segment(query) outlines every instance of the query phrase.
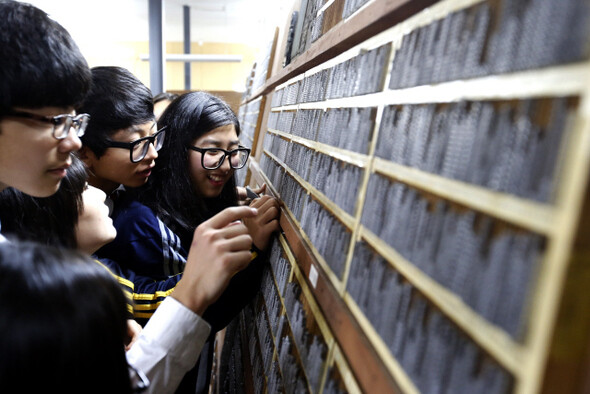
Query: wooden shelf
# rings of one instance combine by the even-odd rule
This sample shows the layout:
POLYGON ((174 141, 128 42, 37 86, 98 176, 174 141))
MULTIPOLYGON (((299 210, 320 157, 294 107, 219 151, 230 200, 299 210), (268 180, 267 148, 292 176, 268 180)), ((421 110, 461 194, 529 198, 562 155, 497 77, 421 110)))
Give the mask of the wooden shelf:
POLYGON ((272 112, 320 109, 324 110, 332 108, 357 108, 396 105, 428 104, 433 103, 446 103, 462 101, 507 100, 537 98, 578 96, 583 93, 589 81, 589 76, 587 71, 590 67, 590 62, 556 66, 542 69, 447 82, 401 89, 391 90, 387 89, 381 92, 359 96, 325 100, 320 102, 310 102, 287 105, 272 108, 272 112))
POLYGON ((349 214, 337 205, 322 193, 307 182, 275 156, 271 153, 265 150, 264 153, 276 162, 306 190, 315 199, 327 210, 333 215, 345 226, 351 231, 354 229, 355 223, 355 219, 349 214))
POLYGON ((369 156, 359 153, 350 151, 307 139, 277 130, 272 129, 268 129, 268 133, 276 135, 288 140, 307 147, 311 149, 336 159, 356 166, 360 168, 366 168, 369 162, 369 156))
POLYGON ((525 229, 550 237, 559 229, 555 227, 556 211, 552 206, 494 191, 478 186, 462 182, 383 160, 379 158, 374 158, 374 171, 405 184, 433 194, 445 199, 473 209, 525 229))
MULTIPOLYGON (((385 365, 379 363, 374 350, 352 314, 338 294, 334 286, 314 254, 301 236, 297 227, 288 214, 281 208, 280 222, 283 234, 295 259, 301 274, 314 297, 342 350, 351 364, 358 382, 364 392, 400 392, 400 389, 392 379, 385 365), (310 272, 313 278, 317 273, 317 279, 312 282, 310 278, 310 272)), ((250 167, 254 177, 264 182, 269 182, 259 171, 259 167, 255 164, 250 167)), ((275 190, 269 186, 269 190, 275 190)))
POLYGON ((426 298, 441 311, 486 352, 499 362, 505 368, 517 377, 521 374, 523 364, 527 361, 526 350, 522 345, 514 341, 506 332, 488 322, 470 308, 455 294, 425 274, 366 228, 361 228, 361 237, 366 241, 381 255, 388 260, 392 267, 408 280, 426 298))
POLYGON ((336 56, 375 35, 397 24, 438 1, 439 0, 387 0, 385 1, 374 1, 345 21, 342 21, 322 36, 304 53, 294 58, 292 62, 267 80, 266 84, 251 95, 249 101, 253 100, 262 95, 270 92, 278 85, 336 56))

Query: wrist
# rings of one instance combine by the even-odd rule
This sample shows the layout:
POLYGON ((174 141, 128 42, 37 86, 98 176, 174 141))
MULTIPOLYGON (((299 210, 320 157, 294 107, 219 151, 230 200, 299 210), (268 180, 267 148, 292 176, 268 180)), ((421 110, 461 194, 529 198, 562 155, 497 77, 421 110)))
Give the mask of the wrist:
POLYGON ((209 304, 210 303, 206 301, 206 297, 202 296, 197 289, 192 289, 188 286, 186 286, 182 279, 181 279, 170 296, 171 296, 188 308, 197 314, 202 317, 209 304))

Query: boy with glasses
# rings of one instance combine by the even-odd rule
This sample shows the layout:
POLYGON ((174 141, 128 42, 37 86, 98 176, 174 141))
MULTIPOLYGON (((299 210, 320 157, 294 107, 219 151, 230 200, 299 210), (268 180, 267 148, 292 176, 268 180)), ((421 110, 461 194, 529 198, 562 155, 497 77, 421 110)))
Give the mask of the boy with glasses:
POLYGON ((96 67, 91 70, 92 74, 92 86, 83 103, 77 108, 78 112, 88 113, 92 118, 82 139, 84 145, 78 154, 88 167, 90 175, 89 181, 91 185, 99 188, 109 195, 122 185, 134 188, 146 184, 165 137, 165 130, 157 130, 153 109, 153 98, 150 90, 126 69, 118 67, 96 67))
MULTIPOLYGON (((56 192, 71 163, 70 154, 82 147, 79 137, 84 134, 88 118, 85 114, 76 115, 74 110, 84 98, 90 86, 91 75, 86 62, 66 30, 40 10, 30 5, 13 1, 0 1, 0 190, 13 187, 33 196, 49 196, 56 192)), ((208 306, 217 299, 233 275, 247 266, 250 259, 251 240, 244 225, 228 225, 239 219, 256 215, 256 211, 246 207, 226 209, 196 229, 184 274, 171 297, 167 297, 127 354, 129 364, 145 373, 151 382, 147 392, 160 393, 173 392, 186 371, 194 365, 210 329, 200 317, 208 306)), ((146 125, 154 118, 150 118, 140 125, 142 132, 147 134, 146 125)), ((79 349, 81 359, 92 356, 83 349, 79 349)), ((109 376, 97 376, 96 379, 109 379, 109 376)), ((6 242, 0 235, 0 247, 6 242)), ((23 384, 34 384, 34 379, 23 384)), ((27 371, 33 377, 36 371, 27 371)), ((146 157, 152 149, 150 144, 146 157)), ((22 313, 35 313, 27 310, 22 313)))

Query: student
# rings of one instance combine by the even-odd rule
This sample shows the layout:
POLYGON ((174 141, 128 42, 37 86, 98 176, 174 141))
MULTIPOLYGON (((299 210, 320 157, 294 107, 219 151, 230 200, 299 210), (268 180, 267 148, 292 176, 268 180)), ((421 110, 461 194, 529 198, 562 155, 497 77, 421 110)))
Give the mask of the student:
POLYGON ((154 114, 157 121, 161 116, 161 115, 171 102, 179 96, 178 94, 166 92, 162 92, 153 97, 154 110, 154 114))
POLYGON ((107 271, 88 261, 87 257, 73 251, 24 242, 20 243, 6 243, 0 247, 0 320, 0 392, 38 393, 43 392, 80 393, 127 393, 138 392, 146 383, 144 377, 128 366, 123 345, 127 339, 125 297, 107 271))
MULTIPOLYGON (((234 174, 235 170, 243 167, 248 159, 249 149, 239 146, 239 124, 235 115, 226 103, 216 97, 204 92, 194 92, 180 96, 166 109, 158 125, 166 129, 167 136, 152 174, 146 186, 133 191, 117 204, 113 213, 113 220, 118 232, 116 240, 100 249, 96 254, 118 261, 139 274, 160 279, 183 270, 192 232, 201 223, 225 208, 238 205, 234 174)), ((262 252, 267 246, 272 233, 278 230, 278 203, 274 198, 264 196, 253 201, 251 206, 257 208, 259 213, 256 221, 243 220, 251 235, 257 257, 248 268, 234 277, 227 289, 217 302, 208 308, 204 317, 212 326, 214 332, 223 328, 230 322, 257 291, 263 262, 262 252)), ((200 390, 206 390, 209 373, 196 383, 200 390)), ((212 358, 202 353, 200 363, 207 362, 210 370, 212 358)), ((204 350, 212 351, 213 340, 204 350)))
POLYGON ((138 187, 146 183, 155 165, 155 160, 158 156, 157 152, 165 139, 166 133, 164 129, 157 130, 154 116, 151 91, 126 69, 119 67, 96 67, 91 69, 92 75, 92 85, 83 103, 77 108, 78 112, 88 113, 92 118, 82 139, 83 145, 78 154, 89 168, 89 184, 99 188, 109 195, 122 185, 126 187, 138 187))
MULTIPOLYGON (((37 198, 29 196, 11 187, 0 192, 0 219, 3 224, 3 231, 8 236, 14 236, 20 240, 34 241, 49 245, 76 249, 91 256, 102 246, 114 240, 116 231, 109 216, 109 211, 105 203, 106 195, 102 191, 87 184, 87 173, 83 163, 75 155, 66 177, 62 180, 59 190, 48 198, 37 198)), ((142 319, 150 317, 144 310, 151 310, 173 291, 182 275, 177 275, 158 281, 138 275, 130 270, 123 270, 117 262, 107 259, 95 260, 107 268, 119 282, 130 300, 128 308, 131 315, 145 324, 142 319)))
MULTIPOLYGON (((14 1, 0 1, 0 109, 0 191, 11 186, 33 196, 49 196, 57 190, 70 165, 70 153, 81 148, 79 137, 84 133, 88 117, 82 114, 76 116, 74 109, 86 95, 92 76, 86 62, 66 30, 36 7, 14 1)), ((131 366, 144 372, 150 380, 150 392, 164 393, 173 391, 186 371, 194 365, 210 328, 200 317, 209 304, 216 300, 234 274, 247 266, 250 259, 251 239, 244 225, 228 225, 239 219, 256 215, 256 211, 246 207, 226 209, 202 225, 196 230, 184 273, 171 298, 167 297, 126 355, 131 366)), ((0 235, 1 248, 9 246, 0 235)))

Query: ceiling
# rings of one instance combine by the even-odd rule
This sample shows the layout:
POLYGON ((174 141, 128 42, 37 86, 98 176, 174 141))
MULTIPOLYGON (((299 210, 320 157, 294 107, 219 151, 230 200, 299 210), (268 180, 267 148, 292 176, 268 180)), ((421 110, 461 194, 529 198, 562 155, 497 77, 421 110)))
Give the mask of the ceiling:
MULTIPOLYGON (((275 27, 284 24, 286 12, 290 8, 294 0, 163 0, 165 20, 164 32, 166 41, 183 41, 183 5, 189 6, 191 19, 191 42, 238 42, 262 47, 271 39, 275 27)), ((25 0, 44 10, 68 29, 76 41, 87 43, 95 41, 97 45, 106 41, 148 41, 148 0, 25 0)))

